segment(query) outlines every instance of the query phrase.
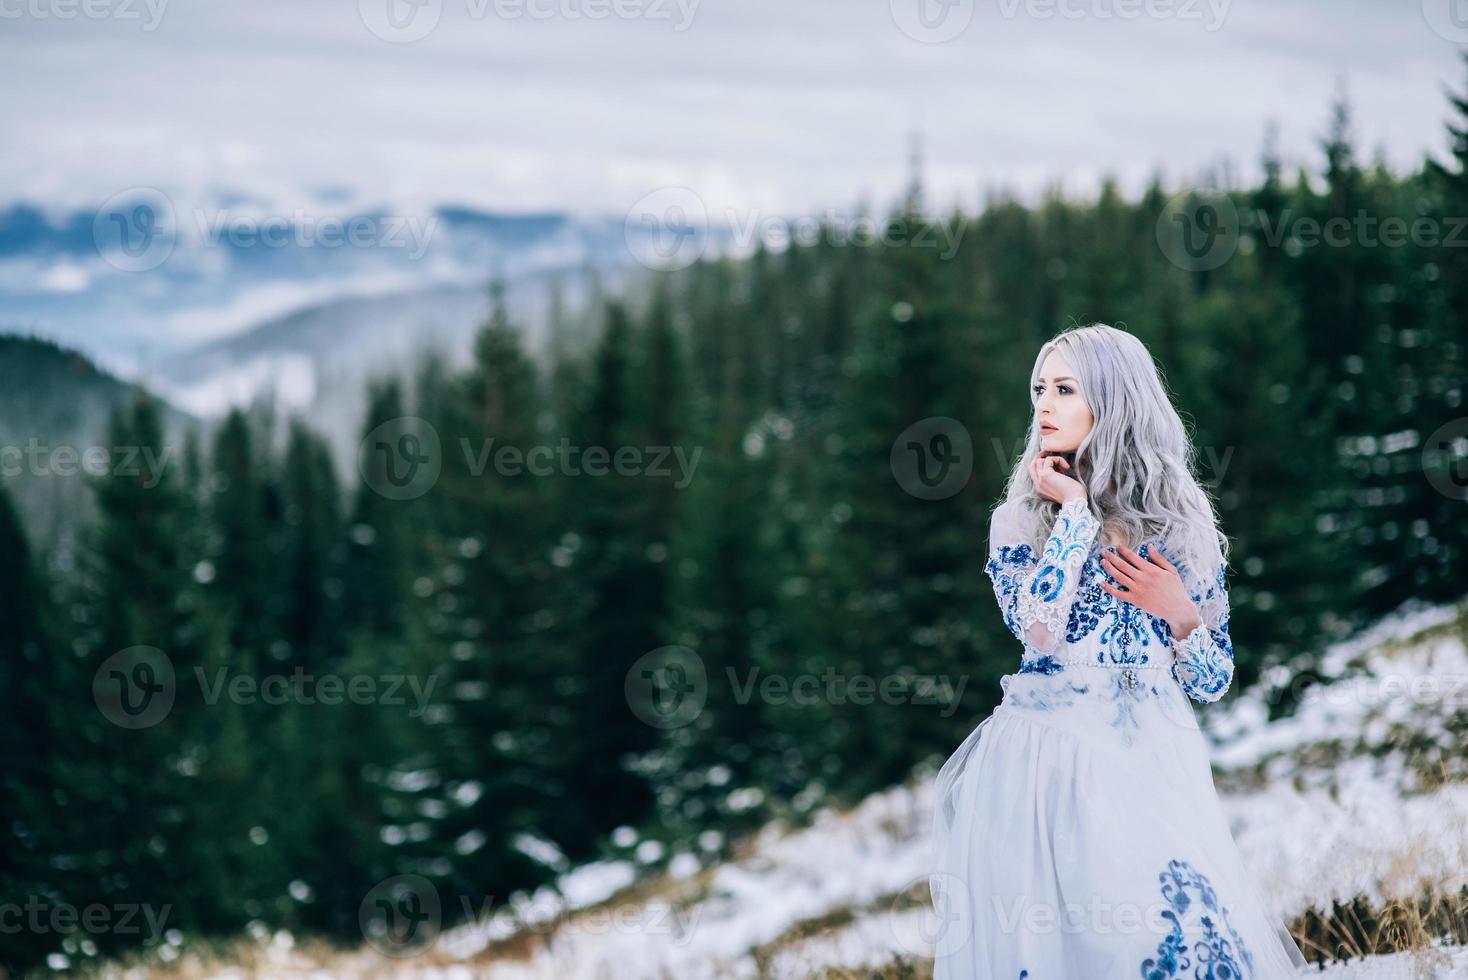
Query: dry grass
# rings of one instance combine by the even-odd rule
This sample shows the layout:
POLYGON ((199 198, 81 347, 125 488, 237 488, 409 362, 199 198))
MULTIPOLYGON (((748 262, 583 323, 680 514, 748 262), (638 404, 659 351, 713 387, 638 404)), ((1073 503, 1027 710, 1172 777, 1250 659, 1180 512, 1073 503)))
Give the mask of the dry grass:
POLYGON ((1389 901, 1377 909, 1359 897, 1349 903, 1334 903, 1328 912, 1312 910, 1291 923, 1291 933, 1311 961, 1344 960, 1389 953, 1432 950, 1445 940, 1458 945, 1468 944, 1468 887, 1454 895, 1446 896, 1426 891, 1417 899, 1389 901))
MULTIPOLYGON (((348 949, 317 941, 304 941, 287 950, 271 951, 267 943, 236 942, 196 945, 169 964, 136 957, 116 960, 89 973, 100 978, 165 977, 187 980, 226 977, 273 978, 327 975, 365 980, 386 980, 408 965, 415 971, 457 964, 472 969, 496 962, 527 959, 544 941, 545 931, 492 945, 464 960, 454 960, 436 948, 405 962, 389 959, 368 948, 348 949)), ((1443 941, 1468 946, 1468 887, 1451 896, 1425 891, 1417 899, 1389 902, 1378 908, 1360 897, 1348 903, 1336 903, 1327 911, 1312 910, 1290 922, 1293 936, 1311 963, 1326 963, 1408 951, 1423 953, 1423 970, 1440 957, 1443 941)), ((847 907, 793 925, 778 937, 752 951, 760 978, 768 977, 774 960, 810 939, 838 931, 864 916, 901 912, 927 904, 926 886, 918 886, 859 907, 847 907)), ((932 960, 900 955, 879 967, 856 969, 812 965, 811 976, 819 980, 932 980, 932 960)), ((601 908, 613 908, 649 900, 687 899, 697 890, 693 878, 671 893, 665 888, 629 889, 601 908)), ((560 919, 561 926, 575 919, 574 914, 560 919)))

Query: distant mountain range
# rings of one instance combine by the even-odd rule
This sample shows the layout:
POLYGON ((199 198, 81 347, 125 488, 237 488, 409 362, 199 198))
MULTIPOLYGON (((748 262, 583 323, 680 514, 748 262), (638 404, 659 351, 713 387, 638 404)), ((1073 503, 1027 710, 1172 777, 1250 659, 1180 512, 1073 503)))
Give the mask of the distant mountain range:
POLYGON ((184 208, 147 189, 93 209, 50 213, 35 204, 19 203, 0 210, 0 330, 40 334, 74 346, 124 374, 208 340, 243 332, 256 325, 346 298, 395 294, 446 286, 480 287, 494 274, 511 280, 553 268, 622 268, 636 263, 629 241, 644 233, 621 217, 584 219, 561 213, 503 215, 445 206, 427 214, 397 214, 385 209, 344 212, 328 201, 309 212, 231 198, 214 206, 184 208))
MULTIPOLYGON (((437 346, 453 361, 467 359, 474 331, 488 318, 488 282, 497 275, 506 282, 510 316, 526 330, 526 347, 535 352, 544 342, 551 289, 559 291, 569 318, 577 319, 597 294, 629 291, 648 270, 638 257, 663 253, 664 237, 681 238, 683 227, 663 228, 660 214, 586 218, 558 212, 502 214, 446 205, 426 214, 396 214, 385 208, 350 210, 327 196, 307 210, 277 208, 244 195, 226 195, 212 205, 183 208, 156 191, 140 188, 91 209, 56 211, 28 202, 0 208, 0 333, 43 337, 72 348, 112 375, 114 385, 139 380, 203 421, 262 396, 307 415, 339 451, 350 453, 360 426, 368 376, 411 370, 424 347, 437 346)), ((5 416, 0 426, 23 432, 30 423, 23 416, 5 416)), ((668 204, 668 212, 682 216, 687 201, 668 204)), ((70 385, 60 381, 56 396, 63 401, 70 385)), ((9 344, 0 359, 16 354, 9 344)))
MULTIPOLYGON (((204 418, 216 418, 232 406, 263 399, 283 413, 298 412, 329 439, 342 477, 351 477, 365 413, 368 380, 386 374, 409 378, 429 348, 443 354, 450 365, 465 366, 470 360, 474 335, 490 316, 490 299, 486 285, 435 285, 394 294, 334 300, 273 319, 242 333, 180 351, 153 364, 138 377, 185 410, 204 418)), ((542 355, 550 326, 552 294, 558 294, 567 320, 585 322, 587 308, 603 290, 618 293, 634 287, 638 271, 622 267, 603 273, 581 268, 526 273, 506 284, 505 303, 510 319, 523 330, 525 347, 534 356, 542 355)))

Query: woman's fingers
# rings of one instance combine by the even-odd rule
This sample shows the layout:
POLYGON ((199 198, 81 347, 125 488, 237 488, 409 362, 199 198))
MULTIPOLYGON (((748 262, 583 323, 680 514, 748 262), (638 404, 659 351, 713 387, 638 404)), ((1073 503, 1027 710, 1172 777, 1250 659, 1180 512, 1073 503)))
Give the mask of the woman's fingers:
POLYGON ((1130 586, 1135 584, 1135 578, 1116 559, 1108 555, 1102 558, 1103 567, 1116 579, 1124 585, 1130 586))
POLYGON ((1133 550, 1125 545, 1117 545, 1118 554, 1124 558, 1132 575, 1140 576, 1154 567, 1133 550))
MULTIPOLYGON (((1032 482, 1038 490, 1050 490, 1046 477, 1047 473, 1054 473, 1054 466, 1053 457, 1038 456, 1031 460, 1030 466, 1032 482)), ((1051 494, 1047 492, 1042 492, 1042 496, 1052 499, 1051 494)))

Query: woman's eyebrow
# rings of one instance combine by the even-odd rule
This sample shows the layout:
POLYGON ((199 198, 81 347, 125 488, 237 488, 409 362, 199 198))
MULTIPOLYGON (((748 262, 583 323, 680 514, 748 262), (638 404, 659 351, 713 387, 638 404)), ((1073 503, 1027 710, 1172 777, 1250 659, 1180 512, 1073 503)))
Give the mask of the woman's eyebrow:
MULTIPOLYGON (((1077 379, 1069 376, 1062 376, 1052 379, 1057 382, 1067 380, 1073 381, 1077 379)), ((1043 377, 1040 377, 1036 380, 1042 381, 1046 381, 1047 379, 1043 377)))

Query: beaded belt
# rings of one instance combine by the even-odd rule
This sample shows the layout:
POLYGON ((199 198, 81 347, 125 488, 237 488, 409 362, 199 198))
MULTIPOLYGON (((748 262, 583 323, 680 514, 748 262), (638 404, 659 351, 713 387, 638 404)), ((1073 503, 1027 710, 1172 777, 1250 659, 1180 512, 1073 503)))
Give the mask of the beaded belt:
POLYGON ((1167 670, 1171 665, 1150 663, 1109 663, 1102 661, 1067 658, 1061 659, 1051 658, 1055 662, 1066 666, 1095 667, 1121 671, 1121 675, 1118 679, 1122 688, 1130 692, 1139 687, 1142 682, 1137 672, 1141 670, 1167 670))

